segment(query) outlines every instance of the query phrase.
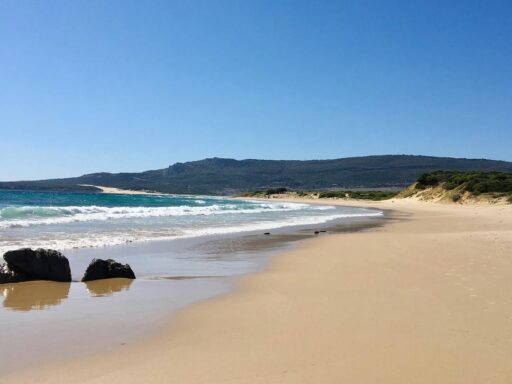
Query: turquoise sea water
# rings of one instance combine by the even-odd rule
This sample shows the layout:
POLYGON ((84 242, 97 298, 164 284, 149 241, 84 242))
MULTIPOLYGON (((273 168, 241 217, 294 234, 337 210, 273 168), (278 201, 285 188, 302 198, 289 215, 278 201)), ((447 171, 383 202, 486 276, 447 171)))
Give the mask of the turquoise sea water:
POLYGON ((289 226, 317 224, 352 217, 379 216, 380 212, 357 208, 313 205, 275 201, 255 201, 206 196, 149 195, 137 195, 49 192, 13 191, 0 191, 0 255, 7 250, 26 246, 35 247, 46 247, 61 250, 75 248, 104 246, 145 241, 274 229, 289 226))

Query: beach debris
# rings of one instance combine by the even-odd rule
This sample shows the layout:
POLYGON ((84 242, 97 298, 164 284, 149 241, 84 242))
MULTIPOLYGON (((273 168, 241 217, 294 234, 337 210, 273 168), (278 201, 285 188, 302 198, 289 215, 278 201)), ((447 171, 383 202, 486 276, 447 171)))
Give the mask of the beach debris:
POLYGON ((114 278, 123 278, 134 279, 136 278, 134 272, 128 264, 122 264, 110 259, 105 260, 101 259, 93 259, 89 265, 82 279, 82 282, 90 281, 94 280, 114 278))
POLYGON ((0 283, 10 283, 37 280, 45 280, 63 282, 71 282, 71 273, 68 259, 58 251, 54 250, 41 248, 34 250, 30 248, 23 248, 21 249, 6 252, 3 257, 6 263, 0 266, 0 283))
POLYGON ((265 232, 264 235, 270 235, 270 232, 265 232))
POLYGON ((321 232, 318 231, 314 231, 314 234, 317 235, 321 232))

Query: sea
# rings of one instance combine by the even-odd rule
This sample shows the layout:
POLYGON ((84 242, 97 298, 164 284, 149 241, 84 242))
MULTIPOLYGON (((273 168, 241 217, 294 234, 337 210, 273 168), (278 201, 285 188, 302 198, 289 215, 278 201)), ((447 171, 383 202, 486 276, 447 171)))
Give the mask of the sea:
POLYGON ((292 202, 244 200, 222 197, 170 195, 135 195, 119 194, 17 191, 0 191, 0 255, 9 250, 24 247, 56 249, 62 251, 79 248, 112 246, 122 244, 196 237, 210 235, 229 234, 260 231, 268 231, 278 228, 320 224, 343 219, 381 216, 382 212, 362 208, 342 207, 330 205, 312 205, 292 202))

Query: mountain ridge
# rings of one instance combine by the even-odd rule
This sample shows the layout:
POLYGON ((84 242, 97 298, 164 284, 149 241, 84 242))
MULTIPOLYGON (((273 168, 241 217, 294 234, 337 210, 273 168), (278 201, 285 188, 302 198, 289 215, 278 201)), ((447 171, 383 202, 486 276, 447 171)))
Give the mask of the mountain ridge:
POLYGON ((264 188, 283 187, 294 189, 378 188, 402 188, 414 182, 422 173, 440 170, 452 170, 497 171, 512 172, 512 162, 498 160, 457 158, 414 155, 372 155, 368 156, 315 160, 271 160, 249 159, 240 160, 216 157, 186 162, 177 162, 165 168, 140 172, 129 172, 113 173, 105 172, 91 173, 76 177, 30 181, 0 182, 0 189, 95 191, 94 187, 82 186, 85 184, 139 190, 151 190, 160 192, 190 194, 208 194, 223 195, 264 188))

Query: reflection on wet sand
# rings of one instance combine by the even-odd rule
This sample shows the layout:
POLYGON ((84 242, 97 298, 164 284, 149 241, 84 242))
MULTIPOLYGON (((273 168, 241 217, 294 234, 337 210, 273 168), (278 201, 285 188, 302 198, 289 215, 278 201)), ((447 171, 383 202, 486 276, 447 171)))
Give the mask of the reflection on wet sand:
POLYGON ((132 279, 118 278, 113 278, 111 279, 98 280, 90 281, 85 283, 88 291, 90 295, 94 297, 111 296, 113 293, 128 290, 133 281, 132 279))
POLYGON ((10 310, 20 311, 41 310, 61 304, 62 300, 67 299, 71 283, 40 281, 32 281, 26 282, 10 284, 5 284, 0 287, 0 291, 4 297, 3 306, 10 310))

